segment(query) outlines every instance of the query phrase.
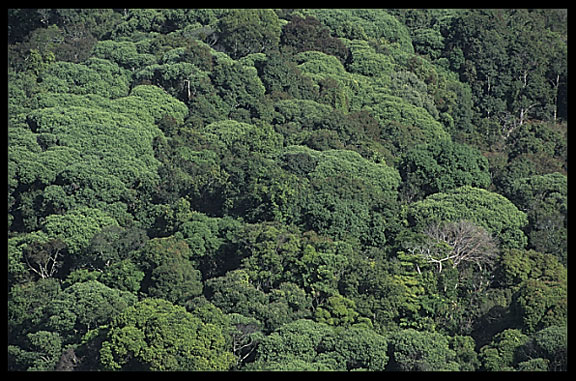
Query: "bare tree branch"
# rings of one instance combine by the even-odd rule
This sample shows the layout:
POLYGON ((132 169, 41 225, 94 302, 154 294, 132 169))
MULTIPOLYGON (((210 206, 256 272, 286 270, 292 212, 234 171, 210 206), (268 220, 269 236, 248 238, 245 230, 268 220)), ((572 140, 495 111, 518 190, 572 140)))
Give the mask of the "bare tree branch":
POLYGON ((30 270, 31 270, 42 278, 49 278, 53 276, 61 266, 62 262, 59 257, 61 256, 61 251, 65 248, 65 244, 60 240, 56 239, 43 243, 39 243, 35 242, 29 245, 24 251, 23 256, 30 270))
POLYGON ((465 263, 474 263, 481 267, 482 265, 491 263, 495 258, 497 254, 497 246, 494 240, 491 236, 485 229, 470 222, 462 220, 457 222, 431 225, 423 232, 427 238, 424 243, 414 247, 410 250, 412 254, 417 254, 423 256, 427 262, 436 265, 438 272, 441 272, 445 263, 451 263, 454 269, 465 263))

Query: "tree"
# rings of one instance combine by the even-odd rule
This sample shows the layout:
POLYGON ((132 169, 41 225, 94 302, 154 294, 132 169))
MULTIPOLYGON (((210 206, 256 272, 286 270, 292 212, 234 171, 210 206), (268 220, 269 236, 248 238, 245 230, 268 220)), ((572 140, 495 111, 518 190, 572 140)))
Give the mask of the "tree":
POLYGON ((122 291, 128 291, 136 294, 141 288, 141 284, 146 274, 133 262, 129 259, 125 259, 111 264, 99 278, 102 283, 112 288, 122 291))
POLYGON ((566 326, 550 326, 533 334, 532 337, 534 341, 535 349, 536 353, 543 358, 548 360, 549 364, 546 370, 557 371, 562 371, 567 369, 567 333, 566 326))
POLYGON ((565 160, 566 150, 566 144, 565 131, 560 127, 545 123, 536 123, 527 123, 521 126, 510 135, 508 140, 509 154, 509 159, 512 160, 522 157, 526 157, 533 161, 537 170, 541 174, 552 172, 562 172, 562 165, 565 160))
POLYGON ((456 221, 462 219, 468 220, 484 228, 496 238, 503 247, 511 247, 522 248, 528 243, 522 230, 527 224, 526 214, 522 212, 506 198, 496 193, 469 186, 464 186, 448 192, 434 194, 421 201, 411 204, 407 214, 408 220, 412 226, 422 229, 433 221, 456 221))
POLYGON ((142 83, 151 83, 164 89, 170 94, 176 98, 184 102, 189 102, 198 96, 212 90, 210 80, 207 73, 201 70, 193 64, 186 62, 167 62, 169 63, 149 65, 139 71, 135 74, 136 80, 142 83))
POLYGON ((236 238, 242 234, 243 226, 241 222, 230 217, 221 218, 209 217, 200 213, 193 213, 191 219, 181 225, 178 230, 182 235, 193 253, 191 261, 198 264, 197 267, 202 271, 203 279, 208 279, 222 275, 227 271, 238 267, 241 260, 238 256, 236 251, 239 243, 236 238))
POLYGON ((554 103, 552 120, 555 122, 560 118, 566 118, 566 98, 565 93, 566 89, 567 67, 566 63, 567 57, 567 45, 562 35, 554 33, 551 36, 550 48, 549 71, 547 75, 548 80, 552 87, 554 103))
POLYGON ((287 150, 291 153, 304 152, 319 162, 304 178, 308 180, 311 187, 304 196, 306 201, 302 206, 303 223, 306 229, 311 229, 323 234, 327 234, 337 240, 353 237, 368 245, 378 245, 385 241, 385 229, 393 226, 396 195, 399 177, 395 170, 383 163, 375 163, 363 158, 357 152, 346 150, 315 151, 304 147, 291 147, 287 150))
MULTIPOLYGON (((271 153, 281 145, 281 136, 268 125, 258 126, 232 120, 224 120, 204 126, 203 132, 203 144, 208 144, 211 152, 208 158, 218 163, 223 178, 215 184, 213 173, 204 173, 203 177, 195 177, 195 181, 207 181, 211 185, 203 189, 196 201, 199 210, 214 215, 242 216, 251 222, 266 220, 282 220, 285 216, 285 210, 292 208, 291 198, 293 191, 289 188, 294 182, 294 178, 283 173, 276 163, 270 157, 271 153)), ((194 159, 203 160, 203 152, 199 155, 192 153, 194 159)))
POLYGON ((334 370, 343 371, 381 371, 385 370, 389 360, 387 352, 388 346, 388 342, 386 338, 368 329, 354 326, 343 330, 336 330, 324 338, 320 344, 318 362, 321 362, 332 365, 334 370))
POLYGON ((514 370, 514 366, 518 363, 518 353, 520 348, 528 342, 529 337, 516 329, 507 329, 496 335, 490 344, 483 346, 480 350, 480 357, 484 369, 488 371, 507 371, 514 370))
POLYGON ((521 125, 529 118, 534 115, 538 115, 538 119, 551 120, 556 108, 553 92, 558 86, 554 89, 551 82, 547 78, 546 67, 551 64, 549 50, 551 45, 553 46, 551 35, 540 12, 528 12, 521 9, 511 13, 509 25, 513 28, 519 30, 515 37, 509 40, 509 50, 513 59, 510 65, 514 80, 512 87, 514 91, 513 98, 509 104, 518 116, 517 125, 521 125), (544 32, 546 37, 541 37, 544 32))
POLYGON ((561 325, 566 322, 568 310, 567 303, 567 286, 565 281, 558 281, 546 282, 536 279, 528 279, 522 283, 513 303, 513 308, 521 321, 521 325, 524 331, 530 333, 555 325, 561 325))
POLYGON ((537 216, 541 215, 548 214, 550 210, 555 210, 562 215, 566 215, 567 177, 559 173, 550 173, 543 175, 536 175, 518 179, 514 183, 510 193, 510 199, 522 209, 528 211, 531 223, 535 224, 537 216))
POLYGON ((407 197, 412 195, 417 198, 426 196, 433 193, 444 192, 465 185, 486 189, 491 184, 488 162, 476 149, 465 145, 448 141, 437 141, 424 145, 417 145, 406 152, 401 159, 399 170, 403 180, 403 191, 407 197))
POLYGON ((201 10, 169 9, 124 9, 115 10, 123 15, 122 20, 110 33, 113 39, 132 38, 135 34, 142 33, 148 33, 169 34, 182 28, 189 24, 196 25, 199 23, 204 24, 211 24, 215 17, 222 13, 217 10, 213 10, 205 9, 201 10))
POLYGON ((177 304, 182 304, 191 299, 202 294, 202 288, 201 275, 200 271, 196 269, 190 261, 179 258, 171 258, 166 260, 161 264, 153 269, 150 276, 151 285, 148 288, 148 294, 152 297, 162 298, 177 304))
POLYGON ((282 29, 281 41, 282 47, 291 53, 297 53, 307 51, 318 51, 338 57, 342 63, 347 60, 348 51, 344 44, 337 38, 330 35, 329 29, 322 25, 316 18, 309 16, 303 18, 297 15, 293 15, 289 23, 285 25, 282 29))
POLYGON ((46 322, 49 318, 48 309, 54 299, 58 298, 62 291, 61 287, 57 279, 53 278, 47 278, 32 282, 28 282, 16 284, 9 290, 7 307, 8 317, 8 338, 10 344, 16 344, 21 343, 20 339, 30 333, 42 330, 49 330, 46 326, 46 322))
POLYGON ((237 59, 251 53, 270 51, 276 50, 280 39, 281 28, 279 20, 275 12, 269 9, 231 9, 219 19, 218 27, 220 31, 220 35, 219 42, 230 55, 232 58, 237 59))
POLYGON ((288 57, 274 52, 267 55, 266 60, 255 65, 258 70, 259 76, 266 89, 266 93, 272 96, 280 97, 285 94, 297 99, 315 99, 317 91, 311 79, 305 76, 294 61, 288 57))
POLYGON ((386 10, 382 9, 351 9, 347 10, 339 9, 314 9, 309 11, 313 16, 325 24, 331 31, 334 36, 351 40, 358 39, 365 40, 380 41, 386 48, 397 49, 401 52, 414 53, 409 31, 399 20, 386 10))
POLYGON ((400 154, 412 147, 419 144, 450 140, 450 136, 440 122, 434 119, 424 108, 413 105, 401 98, 396 96, 379 93, 375 93, 368 107, 367 107, 383 127, 381 133, 381 139, 391 139, 393 145, 400 154))
POLYGON ((92 57, 103 58, 115 62, 122 67, 133 71, 146 65, 154 63, 154 57, 150 54, 143 54, 139 53, 136 44, 130 41, 122 41, 107 40, 103 41, 100 41, 94 45, 92 52, 92 57))
POLYGON ((436 264, 438 273, 442 271, 444 261, 456 268, 469 264, 476 264, 480 269, 484 265, 490 265, 495 259, 498 253, 496 243, 488 232, 484 229, 468 221, 462 220, 454 223, 447 223, 443 225, 430 225, 424 232, 427 238, 425 243, 409 249, 410 253, 422 255, 428 263, 436 264))
POLYGON ((149 239, 145 231, 138 228, 125 228, 113 225, 104 228, 94 235, 82 256, 76 264, 79 267, 88 267, 106 271, 109 267, 124 260, 135 260, 139 255, 137 254, 139 249, 143 248, 149 239))
POLYGON ((406 329, 393 333, 389 340, 389 350, 390 362, 386 369, 400 371, 453 371, 458 370, 459 366, 456 360, 456 353, 449 346, 449 341, 447 337, 437 332, 421 331, 417 331, 413 329, 406 329))
POLYGON ((171 236, 163 238, 156 238, 148 241, 146 245, 140 252, 140 257, 138 261, 146 274, 142 284, 143 290, 150 296, 167 300, 173 303, 183 305, 191 299, 201 294, 202 290, 201 273, 194 265, 191 260, 192 252, 185 240, 171 236))
POLYGON ((395 63, 392 57, 375 51, 375 48, 370 45, 367 41, 361 40, 352 40, 350 43, 350 54, 346 63, 346 70, 351 73, 357 73, 369 77, 377 77, 389 75, 395 67, 395 63))
POLYGON ((268 225, 258 225, 251 227, 247 227, 246 231, 245 242, 241 247, 245 251, 243 263, 243 266, 256 288, 268 291, 272 288, 276 288, 283 280, 290 280, 288 273, 292 263, 296 262, 301 250, 300 236, 294 231, 281 229, 268 225))
POLYGON ((334 370, 339 371, 360 370, 383 371, 388 361, 386 353, 387 343, 385 338, 366 329, 353 327, 348 330, 334 331, 326 325, 308 320, 298 320, 283 326, 271 334, 263 338, 256 350, 256 360, 245 369, 250 370, 286 370, 290 371, 305 370, 334 370))
POLYGON ((528 177, 520 178, 513 182, 509 194, 510 199, 522 210, 526 211, 529 223, 527 233, 531 247, 538 251, 555 255, 565 265, 567 258, 567 231, 566 227, 567 219, 567 177, 559 173, 551 173, 543 175, 535 175, 528 177))
MULTIPOLYGON (((36 140, 37 149, 30 150, 27 154, 20 154, 25 142, 19 128, 10 132, 15 144, 10 146, 10 154, 12 185, 17 187, 19 183, 24 187, 12 206, 13 226, 20 231, 31 231, 39 229, 38 219, 47 217, 46 222, 60 218, 49 216, 64 214, 77 207, 87 207, 104 211, 123 225, 131 220, 130 212, 138 212, 139 202, 133 197, 135 190, 149 192, 158 180, 156 169, 159 163, 155 160, 152 145, 153 138, 162 132, 153 124, 167 114, 181 120, 188 111, 184 104, 177 101, 155 86, 137 86, 132 89, 131 95, 110 100, 94 94, 84 95, 57 93, 44 93, 41 103, 46 106, 26 112, 25 120, 30 138, 36 140)), ((142 200, 147 199, 142 192, 142 200)))
MULTIPOLYGON (((315 306, 323 305, 327 298, 334 296, 331 302, 343 308, 338 312, 331 311, 337 313, 342 312, 341 318, 348 320, 343 316, 349 314, 356 315, 355 309, 348 310, 346 305, 350 306, 353 302, 345 298, 338 297, 338 284, 342 280, 351 258, 355 255, 354 250, 349 243, 328 240, 313 242, 319 238, 310 235, 307 240, 303 240, 303 246, 300 257, 296 259, 292 272, 292 277, 298 280, 304 289, 310 292, 313 298, 313 302, 315 306)), ((331 312, 327 311, 332 308, 325 304, 324 317, 330 319, 331 312)), ((334 316, 337 321, 340 318, 334 316)))
POLYGON ((26 337, 26 342, 24 349, 18 346, 12 345, 8 346, 9 369, 14 370, 41 371, 53 371, 60 357, 62 350, 62 341, 58 333, 46 331, 39 331, 34 333, 29 333, 26 337))
POLYGON ((42 278, 49 278, 55 275, 55 274, 62 265, 61 251, 67 247, 61 240, 55 239, 44 243, 34 242, 25 248, 23 255, 29 269, 31 270, 42 278))
POLYGON ((234 313, 230 315, 234 330, 232 334, 232 351, 236 358, 236 367, 239 368, 247 359, 253 355, 260 341, 263 337, 258 320, 252 318, 248 318, 240 314, 234 313))
POLYGON ((210 78, 218 96, 219 96, 227 107, 223 116, 229 116, 238 115, 244 110, 248 110, 248 118, 240 118, 238 117, 230 119, 239 119, 244 122, 251 122, 250 118, 257 117, 261 117, 264 105, 263 98, 265 93, 265 89, 254 67, 245 65, 237 61, 223 58, 221 59, 216 59, 214 68, 210 74, 210 78))
POLYGON ((320 305, 315 312, 315 317, 318 322, 333 326, 348 327, 357 322, 358 314, 354 301, 337 294, 327 298, 326 302, 320 305))
POLYGON ((100 360, 105 369, 118 370, 174 370, 178 371, 209 370, 228 370, 234 362, 234 356, 227 348, 224 327, 204 322, 198 317, 182 308, 162 299, 144 299, 114 318, 110 324, 100 350, 100 360))
POLYGON ((555 257, 532 250, 507 249, 503 251, 499 261, 498 281, 501 285, 506 287, 517 286, 528 280, 535 279, 539 279, 547 283, 552 284, 558 281, 562 283, 566 281, 566 268, 555 257))
POLYGON ((426 69, 419 66, 426 66, 415 64, 413 68, 409 71, 403 70, 390 73, 390 84, 388 85, 393 94, 398 96, 415 106, 424 108, 430 115, 439 121, 439 113, 435 103, 434 93, 434 87, 439 87, 439 85, 433 86, 432 80, 428 79, 430 76, 434 77, 439 76, 432 68, 428 69, 432 74, 428 74, 426 69), (420 78, 418 74, 422 77, 426 78, 431 83, 427 84, 424 80, 420 78), (420 71, 426 74, 419 74, 420 71))
POLYGON ((476 344, 473 338, 469 336, 455 336, 451 338, 451 348, 455 351, 457 356, 456 360, 459 364, 459 371, 474 371, 478 369, 480 365, 480 362, 478 358, 478 355, 475 349, 476 344))
MULTIPOLYGON (((460 48, 463 54, 464 62, 459 68, 460 78, 471 85, 476 104, 482 116, 499 120, 502 126, 501 136, 507 137, 531 117, 536 116, 540 119, 553 119, 556 107, 554 93, 558 89, 559 77, 557 68, 555 80, 553 74, 547 78, 546 68, 552 66, 549 54, 545 52, 545 46, 555 46, 552 50, 557 52, 557 45, 547 41, 552 34, 545 21, 547 11, 509 10, 473 10, 465 12, 459 17, 453 18, 445 46, 446 51, 452 52, 456 48, 460 48)), ((558 58, 553 59, 558 63, 558 58)))
MULTIPOLYGON (((310 320, 298 320, 280 328, 276 331, 263 339, 257 349, 256 360, 253 366, 257 369, 267 369, 263 366, 268 362, 280 363, 284 362, 288 363, 292 360, 296 359, 308 363, 313 363, 317 355, 317 350, 323 337, 330 332, 330 328, 324 324, 316 323, 310 320)), ((292 369, 297 370, 298 368, 292 369)))
POLYGON ((37 9, 10 9, 8 13, 8 40, 10 44, 23 39, 31 31, 41 26, 40 18, 37 9))
POLYGON ((129 91, 129 75, 126 69, 120 67, 117 63, 101 58, 91 58, 81 64, 60 61, 52 65, 42 72, 42 87, 50 92, 87 95, 88 94, 95 94, 110 98, 115 98, 127 96, 129 91))
POLYGON ((66 288, 60 297, 54 300, 52 305, 48 309, 51 315, 48 326, 59 332, 66 341, 70 339, 70 334, 81 335, 101 325, 108 323, 112 317, 123 311, 130 306, 136 303, 137 299, 132 293, 111 288, 95 280, 83 282, 77 282, 66 288))
MULTIPOLYGON (((415 269, 411 275, 403 274, 401 262, 382 260, 385 254, 381 253, 376 255, 364 256, 356 256, 345 270, 340 281, 340 288, 344 294, 356 304, 356 310, 362 318, 369 318, 375 332, 384 335, 388 332, 397 330, 405 317, 416 313, 420 307, 418 298, 424 291, 415 269)), ((410 263, 410 268, 414 269, 414 264, 410 263)))
POLYGON ((43 229, 47 236, 59 239, 67 245, 69 255, 78 256, 89 244, 93 236, 103 228, 109 226, 117 225, 116 221, 105 213, 98 209, 90 208, 78 208, 64 215, 51 215, 46 218, 43 229))
POLYGON ((237 313, 247 318, 252 318, 257 320, 261 326, 263 331, 269 331, 279 327, 278 319, 282 322, 291 319, 286 314, 286 310, 282 311, 284 316, 275 316, 273 309, 271 305, 269 295, 258 289, 250 283, 250 279, 246 271, 242 269, 228 271, 225 275, 209 279, 206 283, 206 294, 214 305, 221 309, 225 314, 237 313))

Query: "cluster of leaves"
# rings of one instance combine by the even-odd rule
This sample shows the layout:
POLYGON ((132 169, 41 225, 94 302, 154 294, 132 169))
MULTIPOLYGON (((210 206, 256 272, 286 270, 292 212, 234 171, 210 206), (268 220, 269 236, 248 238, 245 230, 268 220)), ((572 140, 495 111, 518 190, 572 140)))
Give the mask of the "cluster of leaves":
POLYGON ((566 370, 567 318, 566 13, 558 10, 210 9, 11 9, 8 15, 8 365, 11 370, 349 370, 435 371, 566 370))

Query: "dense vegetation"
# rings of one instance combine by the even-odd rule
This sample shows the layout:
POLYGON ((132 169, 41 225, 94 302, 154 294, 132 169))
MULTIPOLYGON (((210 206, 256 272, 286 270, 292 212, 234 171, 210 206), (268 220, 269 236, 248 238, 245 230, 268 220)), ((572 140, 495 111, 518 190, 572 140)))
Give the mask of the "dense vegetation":
POLYGON ((567 19, 565 10, 255 9, 9 9, 8 16, 8 366, 10 370, 461 370, 567 370, 567 19))

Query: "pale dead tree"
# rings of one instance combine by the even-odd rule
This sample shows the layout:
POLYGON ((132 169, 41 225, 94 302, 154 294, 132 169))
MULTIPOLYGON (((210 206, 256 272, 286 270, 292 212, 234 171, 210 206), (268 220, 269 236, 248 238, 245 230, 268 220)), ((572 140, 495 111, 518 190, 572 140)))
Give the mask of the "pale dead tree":
MULTIPOLYGON (((410 245, 408 251, 411 255, 415 255, 423 258, 425 262, 435 265, 439 273, 443 270, 445 262, 451 261, 451 248, 447 244, 440 241, 435 241, 426 236, 424 242, 410 245)), ((421 274, 420 264, 415 263, 416 271, 421 274)))
POLYGON ((497 246, 493 237, 483 228, 465 220, 461 221, 430 225, 423 232, 426 237, 425 242, 411 249, 412 254, 417 254, 423 257, 428 263, 436 265, 438 272, 442 271, 444 264, 451 264, 455 269, 466 263, 472 263, 476 265, 480 268, 484 265, 493 262, 497 255, 497 246))
POLYGON ((66 246, 60 239, 55 239, 44 243, 35 242, 26 247, 23 252, 23 256, 30 270, 37 274, 43 279, 52 277, 62 265, 61 255, 66 246))
POLYGON ((261 339, 262 335, 256 323, 254 324, 245 322, 243 323, 239 322, 235 325, 236 329, 232 334, 232 349, 235 356, 238 368, 255 350, 261 339))

